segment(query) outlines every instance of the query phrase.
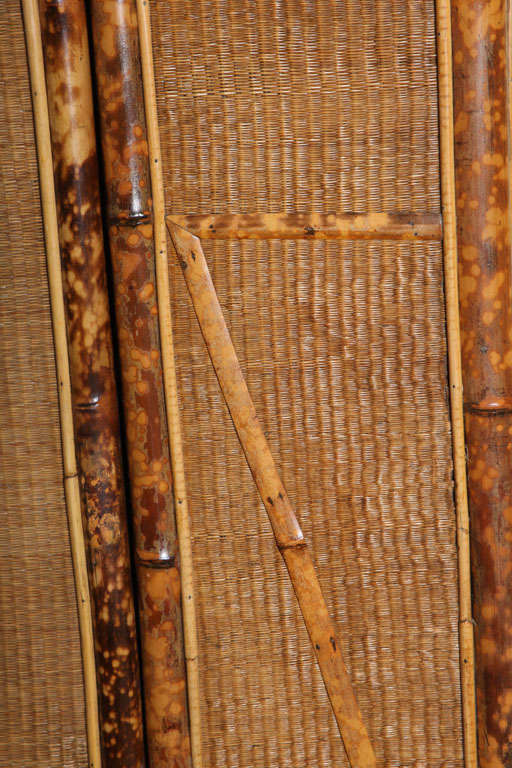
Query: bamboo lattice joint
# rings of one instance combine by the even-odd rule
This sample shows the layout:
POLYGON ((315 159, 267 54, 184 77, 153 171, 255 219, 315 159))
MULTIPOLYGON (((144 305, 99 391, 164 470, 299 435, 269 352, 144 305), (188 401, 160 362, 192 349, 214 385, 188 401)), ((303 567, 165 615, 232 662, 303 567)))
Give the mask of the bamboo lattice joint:
POLYGON ((284 559, 324 681, 346 751, 352 768, 374 768, 376 760, 344 661, 333 623, 329 615, 309 550, 304 540, 292 506, 279 476, 268 444, 260 424, 220 307, 199 239, 171 219, 167 219, 168 229, 181 265, 200 327, 242 448, 273 529, 277 545, 284 559))

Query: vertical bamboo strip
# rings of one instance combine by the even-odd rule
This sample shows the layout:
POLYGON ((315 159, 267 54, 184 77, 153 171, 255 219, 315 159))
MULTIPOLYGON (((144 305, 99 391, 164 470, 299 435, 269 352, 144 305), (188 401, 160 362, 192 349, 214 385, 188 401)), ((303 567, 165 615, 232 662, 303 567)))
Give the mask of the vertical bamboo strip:
POLYGON ((248 464, 270 520, 278 548, 286 564, 324 681, 350 763, 353 768, 373 768, 376 764, 375 755, 364 724, 344 662, 340 645, 321 590, 310 554, 287 494, 280 479, 241 370, 213 285, 199 239, 168 219, 169 231, 181 265, 202 333, 248 464))
POLYGON ((145 0, 137 0, 137 7, 149 154, 154 215, 154 231, 157 291, 166 407, 170 444, 178 538, 180 555, 184 637, 187 681, 187 690, 192 763, 194 768, 202 768, 201 722, 199 674, 199 662, 194 591, 192 548, 186 489, 174 353, 168 268, 167 237, 165 221, 165 206, 163 176, 154 74, 149 3, 145 0))
POLYGON ((458 568, 459 580, 459 622, 461 685, 463 716, 465 768, 477 768, 477 743, 474 638, 471 604, 470 546, 464 427, 458 280, 457 275, 457 247, 453 116, 452 58, 450 0, 436 0, 440 140, 441 162, 441 186, 443 229, 444 275, 446 306, 451 418, 457 524, 458 568))
POLYGON ((64 472, 64 483, 76 592, 83 667, 89 768, 101 768, 101 754, 93 631, 84 537, 82 525, 79 482, 76 462, 68 352, 66 334, 65 313, 61 269, 57 217, 52 162, 50 132, 40 26, 37 0, 23 0, 22 4, 32 93, 46 252, 56 361, 64 472))
POLYGON ((161 359, 153 233, 153 217, 135 0, 91 0, 94 60, 97 80, 110 242, 121 366, 132 504, 133 508, 142 649, 143 677, 149 759, 152 768, 183 767, 190 765, 190 751, 182 629, 180 573, 161 359))
POLYGON ((512 610, 510 604, 512 589, 512 315, 511 296, 509 166, 510 136, 507 24, 508 4, 503 0, 490 3, 485 0, 453 0, 452 11, 456 194, 465 425, 468 456, 468 482, 472 556, 473 613, 475 621, 478 742, 478 757, 481 768, 497 768, 510 765, 512 758, 512 610))
POLYGON ((45 64, 66 311, 67 331, 70 356, 71 391, 85 529, 90 561, 90 577, 97 662, 102 746, 105 766, 109 768, 138 768, 144 765, 144 749, 139 665, 121 453, 119 419, 105 266, 87 28, 83 0, 40 0, 45 64))

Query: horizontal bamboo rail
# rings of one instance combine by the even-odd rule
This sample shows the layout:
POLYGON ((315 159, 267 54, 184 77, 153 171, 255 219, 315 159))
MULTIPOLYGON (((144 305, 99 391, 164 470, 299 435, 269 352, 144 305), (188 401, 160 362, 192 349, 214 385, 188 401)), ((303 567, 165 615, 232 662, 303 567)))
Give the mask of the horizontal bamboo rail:
POLYGON ((355 214, 283 213, 256 214, 211 214, 171 215, 170 220, 203 239, 295 239, 318 240, 441 240, 442 236, 441 218, 439 214, 389 213, 355 214))
POLYGON ((168 220, 168 228, 181 265, 203 336, 250 469, 271 523, 278 548, 286 564, 317 659, 345 747, 352 768, 374 768, 376 760, 354 693, 343 658, 340 643, 325 603, 310 554, 289 499, 279 476, 267 442, 259 422, 226 325, 210 275, 199 239, 168 220))
MULTIPOLYGON (((74 574, 84 680, 88 758, 89 768, 101 768, 101 752, 93 627, 84 535, 82 520, 79 483, 74 434, 71 387, 59 242, 58 223, 53 174, 50 129, 38 4, 38 0, 23 0, 22 5, 31 85, 42 209, 55 354, 64 476, 64 488, 74 574)), ((49 691, 49 696, 56 693, 49 691)))

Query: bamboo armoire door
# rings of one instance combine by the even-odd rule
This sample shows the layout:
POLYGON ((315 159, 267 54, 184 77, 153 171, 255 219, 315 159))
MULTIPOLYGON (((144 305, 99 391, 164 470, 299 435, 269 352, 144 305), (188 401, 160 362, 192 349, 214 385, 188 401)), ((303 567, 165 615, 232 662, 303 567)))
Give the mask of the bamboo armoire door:
MULTIPOLYGON (((440 128, 439 7, 450 7, 442 0, 255 0, 135 0, 130 6, 149 9, 166 216, 200 236, 220 303, 273 454, 311 550, 328 608, 341 635, 345 660, 380 768, 473 768, 464 739, 459 628, 461 614, 452 434, 443 236, 440 128)), ((0 768, 83 768, 87 767, 87 706, 70 541, 67 529, 55 362, 28 70, 20 0, 5 0, 0 23, 0 138, 2 285, 0 344, 0 488, 0 768)), ((213 371, 171 242, 167 244, 178 402, 190 520, 197 623, 200 710, 191 726, 199 724, 203 759, 192 768, 348 768, 349 764, 290 582, 213 371)))
MULTIPOLYGON (((341 630, 355 690, 381 766, 461 766, 463 758, 459 672, 457 575, 440 222, 440 171, 434 3, 414 0, 274 2, 172 1, 151 2, 156 88, 167 211, 169 217, 200 235, 215 285, 260 417, 317 564, 330 610, 341 630), (320 240, 296 231, 317 224, 308 214, 404 214, 414 233, 409 240, 320 240), (260 230, 256 240, 237 237, 241 228, 260 230), (287 215, 288 237, 273 234, 287 215)), ((183 427, 198 607, 204 760, 207 766, 305 768, 347 765, 337 730, 291 588, 213 373, 176 259, 170 259, 175 349, 183 427)))

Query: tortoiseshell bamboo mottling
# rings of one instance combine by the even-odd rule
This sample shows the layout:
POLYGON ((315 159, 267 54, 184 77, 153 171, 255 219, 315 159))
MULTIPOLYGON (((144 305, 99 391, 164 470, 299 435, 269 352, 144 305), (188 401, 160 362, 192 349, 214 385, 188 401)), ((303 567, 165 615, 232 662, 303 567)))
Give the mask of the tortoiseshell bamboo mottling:
POLYGON ((370 240, 440 240, 442 236, 441 218, 440 214, 386 213, 357 214, 285 213, 227 214, 198 214, 172 215, 170 220, 203 239, 287 239, 326 240, 357 239, 370 240))
POLYGON ((111 331, 105 269, 86 19, 82 0, 41 0, 40 4, 53 155, 68 333, 74 419, 86 534, 89 551, 91 589, 93 604, 102 743, 104 768, 143 768, 144 750, 138 653, 121 457, 118 406, 114 374, 111 331))
POLYGON ((507 49, 506 44, 507 4, 503 1, 455 0, 453 4, 453 37, 455 152, 463 377, 472 553, 473 605, 476 641, 476 668, 479 758, 480 768, 496 768, 512 765, 512 346, 512 325, 509 220, 509 127, 507 85, 507 49))
POLYGON ((135 0, 92 0, 93 47, 97 80, 109 223, 110 250, 113 268, 117 324, 121 358, 123 396, 136 547, 148 746, 151 768, 183 768, 190 764, 178 553, 160 350, 152 220, 152 206, 135 0))

